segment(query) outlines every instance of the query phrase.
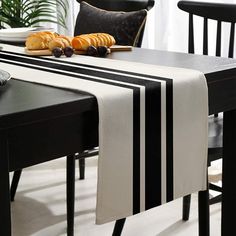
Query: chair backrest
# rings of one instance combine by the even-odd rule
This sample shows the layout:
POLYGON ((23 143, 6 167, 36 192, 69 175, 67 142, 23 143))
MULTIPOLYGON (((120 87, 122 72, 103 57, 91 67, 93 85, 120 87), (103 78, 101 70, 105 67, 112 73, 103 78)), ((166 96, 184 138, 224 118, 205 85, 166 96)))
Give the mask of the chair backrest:
POLYGON ((231 27, 229 40, 229 44, 228 57, 233 57, 234 45, 235 21, 236 23, 236 4, 211 3, 207 2, 187 1, 179 1, 178 6, 180 9, 189 13, 189 30, 188 53, 194 53, 194 34, 193 19, 193 15, 200 16, 204 18, 203 29, 203 54, 208 56, 208 19, 215 20, 217 21, 216 45, 216 51, 215 56, 221 56, 221 34, 222 22, 226 22, 231 23, 231 27))
MULTIPOLYGON (((155 0, 77 0, 77 2, 82 3, 80 2, 84 1, 96 7, 104 10, 113 11, 122 11, 126 12, 137 11, 143 9, 149 10, 154 6, 155 0)), ((145 25, 144 25, 139 35, 138 41, 136 46, 139 47, 141 47, 142 43, 143 35, 145 27, 145 25)))
POLYGON ((90 4, 94 6, 105 10, 114 11, 135 11, 143 9, 150 10, 154 5, 155 0, 76 0, 80 3, 81 1, 85 1, 90 4))

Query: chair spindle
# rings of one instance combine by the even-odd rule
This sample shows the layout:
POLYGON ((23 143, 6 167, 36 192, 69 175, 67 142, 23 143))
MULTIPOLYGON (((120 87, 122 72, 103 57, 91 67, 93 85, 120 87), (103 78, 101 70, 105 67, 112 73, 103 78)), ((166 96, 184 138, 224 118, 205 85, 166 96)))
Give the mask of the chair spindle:
POLYGON ((189 41, 188 46, 189 44, 188 52, 190 53, 194 53, 194 35, 193 20, 193 14, 189 14, 189 41))
POLYGON ((205 16, 204 18, 204 22, 203 33, 203 55, 208 55, 208 20, 205 16))
POLYGON ((217 30, 216 45, 216 56, 221 56, 221 21, 217 21, 217 30))
POLYGON ((235 24, 233 21, 231 24, 230 36, 229 49, 228 57, 231 58, 233 58, 234 50, 234 40, 235 28, 235 24))

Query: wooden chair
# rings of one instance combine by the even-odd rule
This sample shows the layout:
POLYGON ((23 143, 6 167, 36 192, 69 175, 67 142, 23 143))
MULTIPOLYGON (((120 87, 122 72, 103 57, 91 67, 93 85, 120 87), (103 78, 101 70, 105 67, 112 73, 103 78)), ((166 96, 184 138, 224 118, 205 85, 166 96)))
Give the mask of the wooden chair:
MULTIPOLYGON (((84 179, 85 169, 85 158, 91 157, 97 155, 98 155, 98 147, 94 147, 94 149, 88 150, 83 151, 85 152, 74 154, 76 155, 71 155, 67 156, 67 235, 73 235, 74 221, 74 199, 75 169, 75 159, 78 159, 79 161, 80 179, 84 179)), ((154 5, 155 0, 98 0, 100 1, 94 0, 87 0, 85 1, 94 6, 105 10, 112 11, 125 11, 123 12, 137 11, 143 9, 150 10, 154 5)), ((10 191, 11 201, 14 201, 15 195, 21 174, 22 174, 22 169, 21 169, 14 172, 10 191)), ((113 233, 114 236, 117 236, 121 234, 125 219, 121 219, 116 222, 113 233)), ((139 36, 136 47, 141 47, 142 43, 143 35, 145 24, 144 24, 139 36)), ((75 35, 77 35, 77 31, 75 26, 75 35)), ((83 2, 80 0, 76 0, 80 3, 83 2)))
MULTIPOLYGON (((123 11, 127 12, 136 11, 143 9, 149 10, 154 6, 155 0, 134 0, 136 1, 130 0, 99 0, 101 1, 93 0, 86 0, 84 1, 96 7, 109 11, 123 11)), ((97 155, 98 155, 98 149, 96 146, 96 148, 92 150, 88 150, 77 157, 79 160, 80 179, 84 179, 85 171, 85 158, 90 157, 97 155)), ((145 24, 139 35, 138 42, 136 46, 141 48, 143 38, 143 34, 145 29, 145 24)), ((77 30, 75 25, 75 30, 74 35, 77 35, 77 30)), ((76 0, 80 3, 84 0, 76 0)))
MULTIPOLYGON (((230 4, 210 3, 206 2, 184 1, 179 1, 177 6, 181 9, 189 13, 189 32, 188 49, 188 53, 195 53, 194 40, 194 36, 193 15, 195 15, 203 17, 203 55, 208 55, 208 19, 217 20, 216 48, 215 56, 221 56, 221 28, 222 22, 227 22, 231 23, 231 27, 229 39, 229 44, 228 57, 233 58, 234 40, 234 36, 236 17, 236 4, 230 4)), ((208 165, 209 167, 211 162, 216 160, 222 158, 223 152, 222 154, 223 122, 223 118, 220 116, 210 116, 209 119, 209 126, 208 149, 208 165)), ((209 235, 209 204, 213 204, 221 201, 221 195, 220 195, 209 200, 209 196, 208 192, 199 192, 199 235, 209 235)), ((185 222, 189 219, 189 215, 191 199, 191 195, 188 195, 183 198, 183 213, 182 218, 185 222)), ((209 188, 216 191, 223 191, 220 187, 210 183, 209 188)), ((122 228, 125 222, 125 219, 120 219, 118 228, 122 230, 122 228)))
MULTIPOLYGON (((208 19, 217 21, 216 44, 215 56, 221 56, 221 44, 222 26, 222 22, 230 23, 231 26, 229 38, 229 42, 228 57, 232 59, 234 52, 234 39, 236 16, 236 4, 211 3, 207 2, 187 1, 179 1, 178 6, 180 9, 189 13, 189 25, 188 52, 191 53, 195 53, 194 42, 194 24, 193 17, 194 15, 199 16, 203 18, 203 40, 202 51, 203 55, 208 55, 208 19)), ((212 161, 222 158, 222 142, 223 122, 223 118, 219 117, 210 117, 209 122, 209 133, 208 160, 209 166, 212 161)), ((183 202, 183 220, 189 220, 189 212, 191 197, 190 195, 184 197, 183 202)), ((221 201, 221 194, 216 197, 209 200, 209 204, 213 204, 221 201)), ((210 183, 208 188, 218 191, 222 192, 222 189, 220 187, 210 183)))

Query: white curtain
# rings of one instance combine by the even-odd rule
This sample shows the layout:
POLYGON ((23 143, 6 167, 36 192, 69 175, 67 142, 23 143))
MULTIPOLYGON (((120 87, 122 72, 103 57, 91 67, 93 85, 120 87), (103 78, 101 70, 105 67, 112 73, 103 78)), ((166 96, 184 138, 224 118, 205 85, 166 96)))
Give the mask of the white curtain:
MULTIPOLYGON (((177 7, 178 0, 155 0, 155 6, 148 13, 148 18, 145 31, 142 47, 147 48, 162 50, 174 51, 183 52, 187 52, 188 32, 188 14, 177 7)), ((69 6, 70 4, 69 13, 67 19, 67 30, 57 26, 57 32, 68 35, 73 35, 73 33, 75 22, 79 9, 79 5, 76 0, 69 0, 69 6)), ((201 54, 202 52, 202 43, 203 31, 202 29, 203 21, 201 17, 194 17, 195 29, 195 44, 196 42, 195 52, 201 54)), ((215 51, 216 25, 216 21, 209 21, 209 51, 210 55, 214 55, 215 51)), ((229 39, 224 35, 229 35, 229 24, 222 24, 222 40, 223 44, 222 53, 223 56, 227 56, 227 50, 229 39)), ((201 1, 212 2, 231 3, 235 3, 236 5, 236 0, 198 0, 201 1)))
POLYGON ((67 29, 64 28, 60 26, 57 26, 57 32, 61 34, 73 36, 74 34, 74 28, 77 15, 79 11, 79 3, 75 0, 68 0, 69 4, 68 14, 66 19, 66 23, 67 29))
POLYGON ((148 13, 148 17, 143 47, 154 49, 176 51, 181 51, 185 50, 185 46, 187 41, 187 37, 184 37, 185 29, 187 30, 187 14, 184 21, 184 13, 177 9, 177 0, 157 0, 153 8, 148 13), (181 45, 177 42, 182 42, 180 41, 184 40, 181 45))
MULTIPOLYGON (((188 44, 188 13, 181 10, 177 7, 178 0, 156 0, 154 8, 150 11, 145 34, 145 38, 144 42, 143 47, 162 50, 174 51, 183 52, 187 52, 188 44)), ((196 53, 202 54, 203 24, 203 18, 195 16, 194 19, 194 25, 195 49, 196 53)), ((209 20, 209 54, 214 55, 215 54, 216 34, 216 21, 209 20)), ((222 56, 227 56, 228 51, 230 23, 224 23, 222 26, 222 56)), ((198 0, 204 2, 210 2, 231 3, 236 4, 236 0, 198 0)))

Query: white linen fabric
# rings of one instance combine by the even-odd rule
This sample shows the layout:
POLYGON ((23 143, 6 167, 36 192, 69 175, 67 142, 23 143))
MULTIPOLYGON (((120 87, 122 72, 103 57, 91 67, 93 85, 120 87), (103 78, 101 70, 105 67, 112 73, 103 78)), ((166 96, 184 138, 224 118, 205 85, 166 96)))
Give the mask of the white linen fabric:
POLYGON ((4 50, 0 52, 0 68, 9 72, 12 78, 36 83, 88 92, 97 97, 99 112, 99 157, 98 170, 97 223, 99 224, 129 216, 162 204, 187 194, 206 189, 208 118, 208 97, 206 80, 203 74, 197 71, 179 68, 174 68, 83 56, 74 56, 70 58, 34 57, 26 56, 23 48, 4 45, 4 50))

